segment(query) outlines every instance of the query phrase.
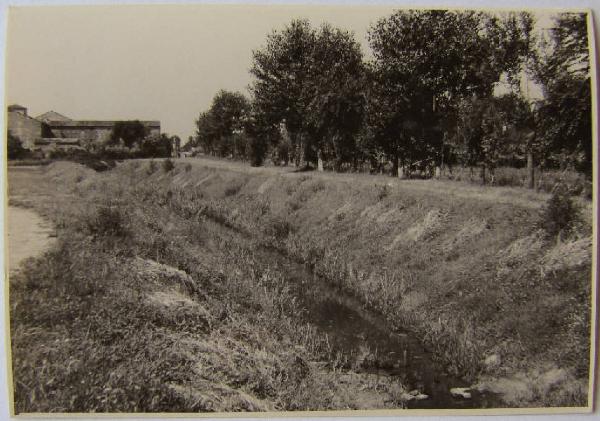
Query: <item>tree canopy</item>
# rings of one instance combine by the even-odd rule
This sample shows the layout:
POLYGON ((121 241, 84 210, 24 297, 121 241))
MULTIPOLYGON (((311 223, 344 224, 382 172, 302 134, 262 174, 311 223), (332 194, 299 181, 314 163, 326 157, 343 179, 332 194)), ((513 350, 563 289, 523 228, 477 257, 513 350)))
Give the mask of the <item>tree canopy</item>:
POLYGON ((251 88, 257 109, 273 124, 284 123, 294 149, 296 161, 311 160, 328 149, 340 155, 353 140, 353 136, 360 128, 363 119, 365 98, 363 92, 365 69, 360 46, 349 32, 325 24, 316 30, 305 20, 294 20, 281 31, 275 31, 267 37, 266 46, 254 52, 251 73, 256 77, 251 88))
POLYGON ((550 38, 544 46, 534 65, 533 74, 544 90, 544 98, 538 110, 540 135, 544 140, 545 145, 543 158, 547 164, 562 165, 568 164, 585 171, 591 172, 592 158, 592 114, 590 70, 586 15, 578 13, 563 13, 554 20, 555 27, 550 30, 550 38))
POLYGON ((130 121, 117 121, 113 127, 109 140, 109 144, 118 144, 121 140, 126 147, 130 148, 137 144, 140 145, 142 141, 148 134, 148 130, 144 124, 138 120, 134 120, 130 121))
POLYGON ((481 12, 434 10, 402 10, 378 21, 369 31, 369 41, 375 57, 372 66, 372 86, 370 122, 376 141, 394 162, 394 168, 398 168, 398 158, 404 162, 428 159, 438 161, 445 135, 455 127, 457 107, 464 98, 483 98, 492 96, 495 85, 505 74, 509 80, 519 71, 528 53, 528 45, 533 19, 527 14, 509 14, 503 18, 481 12))
POLYGON ((402 168, 409 173, 413 169, 456 163, 491 171, 498 165, 522 165, 536 159, 543 167, 571 165, 584 170, 591 169, 591 94, 586 15, 568 12, 557 15, 549 39, 539 38, 533 17, 530 13, 433 10, 399 10, 377 21, 369 29, 367 37, 373 57, 366 60, 353 33, 326 23, 314 28, 308 20, 297 19, 267 35, 264 45, 252 53, 250 99, 239 93, 223 91, 217 93, 210 107, 198 116, 196 141, 208 153, 248 160, 260 166, 269 152, 274 164, 293 162, 298 166, 320 159, 333 169, 355 168, 368 162, 372 170, 379 170, 389 161, 394 175, 402 168), (524 73, 532 76, 543 87, 544 99, 533 104, 522 86, 524 73))
POLYGON ((245 158, 245 141, 241 139, 250 109, 250 102, 244 95, 238 92, 233 92, 222 90, 217 93, 213 99, 210 109, 201 113, 196 123, 198 143, 209 153, 221 156, 227 156, 232 155, 241 158, 245 158))

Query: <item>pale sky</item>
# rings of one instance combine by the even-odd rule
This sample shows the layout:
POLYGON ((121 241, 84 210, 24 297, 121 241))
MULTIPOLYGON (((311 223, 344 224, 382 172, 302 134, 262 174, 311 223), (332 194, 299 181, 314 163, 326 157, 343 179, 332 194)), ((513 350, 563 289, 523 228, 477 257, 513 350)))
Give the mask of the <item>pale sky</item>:
MULTIPOLYGON (((272 29, 280 29, 294 18, 308 18, 315 27, 325 22, 353 31, 366 52, 368 47, 366 36, 368 27, 379 18, 389 15, 397 6, 320 6, 187 5, 112 6, 18 7, 12 8, 9 15, 7 39, 6 104, 18 103, 28 108, 33 117, 52 109, 73 119, 122 120, 133 119, 161 121, 161 131, 180 136, 184 141, 195 132, 195 120, 200 112, 207 109, 215 93, 220 89, 245 91, 252 78, 248 71, 251 65, 252 50, 262 46, 272 29)), ((540 27, 550 22, 547 15, 540 15, 540 27)))

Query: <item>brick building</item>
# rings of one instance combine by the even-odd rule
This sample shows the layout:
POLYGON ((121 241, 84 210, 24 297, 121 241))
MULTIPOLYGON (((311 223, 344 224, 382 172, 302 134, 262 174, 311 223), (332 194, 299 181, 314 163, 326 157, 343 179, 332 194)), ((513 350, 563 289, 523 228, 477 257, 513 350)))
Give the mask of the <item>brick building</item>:
POLYGON ((42 122, 32 117, 28 116, 26 108, 19 105, 12 105, 8 107, 7 130, 14 136, 18 137, 21 141, 24 148, 32 150, 35 148, 35 141, 48 133, 43 133, 42 122))
MULTIPOLYGON (((24 148, 31 150, 39 149, 44 151, 50 148, 82 147, 95 143, 100 144, 106 142, 109 138, 116 121, 80 120, 73 120, 54 111, 50 111, 34 118, 29 116, 25 107, 18 105, 10 105, 8 109, 8 123, 7 127, 10 133, 20 139, 24 148)), ((160 121, 140 121, 148 129, 148 135, 160 136, 160 121)))

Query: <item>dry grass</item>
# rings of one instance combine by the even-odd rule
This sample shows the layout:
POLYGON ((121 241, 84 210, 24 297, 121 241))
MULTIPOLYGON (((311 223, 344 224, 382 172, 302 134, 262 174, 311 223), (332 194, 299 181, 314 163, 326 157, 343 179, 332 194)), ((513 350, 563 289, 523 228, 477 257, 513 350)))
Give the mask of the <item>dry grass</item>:
MULTIPOLYGON (((573 171, 557 170, 548 170, 540 171, 536 167, 535 174, 535 190, 551 193, 558 183, 566 184, 574 195, 587 198, 591 198, 592 187, 591 180, 587 179, 583 174, 573 171)), ((496 169, 495 174, 495 186, 510 186, 524 188, 528 186, 528 173, 526 168, 519 168, 501 167, 496 169)), ((447 172, 443 177, 456 181, 464 181, 472 183, 481 183, 481 179, 477 168, 472 175, 469 168, 455 167, 452 172, 447 172)))
POLYGON ((541 273, 543 277, 551 274, 555 274, 580 267, 591 266, 592 237, 581 238, 581 239, 562 241, 559 239, 557 243, 554 247, 547 251, 541 261, 541 273))
MULTIPOLYGON (((505 400, 508 406, 585 404, 586 395, 574 386, 587 379, 589 348, 589 233, 584 229, 580 239, 558 244, 546 240, 535 228, 539 213, 549 195, 513 188, 489 188, 447 181, 401 181, 377 177, 331 174, 293 174, 277 168, 253 168, 217 161, 193 163, 190 170, 178 171, 177 161, 172 176, 158 171, 148 177, 145 166, 126 163, 92 181, 81 180, 69 192, 81 200, 105 207, 107 197, 122 205, 128 231, 135 234, 120 245, 111 235, 101 242, 110 250, 117 246, 133 266, 138 256, 183 271, 196 281, 179 291, 200 302, 210 330, 192 342, 211 346, 216 359, 209 379, 198 380, 183 396, 181 386, 193 380, 165 381, 166 389, 188 409, 195 408, 189 401, 204 402, 212 408, 280 408, 287 402, 285 409, 380 406, 384 404, 367 379, 337 372, 314 331, 294 322, 294 305, 278 274, 266 271, 250 252, 258 245, 273 247, 308 265, 324 278, 355 294, 369 307, 384 314, 393 326, 414 329, 449 371, 474 380, 488 376, 509 379, 534 367, 549 366, 569 373, 568 380, 555 383, 549 395, 523 394, 505 400), (302 371, 311 374, 303 380, 276 386, 277 394, 265 394, 249 384, 230 381, 237 376, 228 369, 219 374, 214 367, 228 367, 217 350, 229 340, 242 341, 252 359, 242 361, 250 368, 254 362, 267 373, 264 378, 252 371, 252 385, 273 381, 273 361, 282 361, 291 372, 280 375, 290 381, 302 371), (497 355, 501 364, 489 365, 484 361, 491 355, 497 355), (372 187, 376 183, 387 186, 383 195, 372 187), (326 367, 316 363, 321 357, 330 362, 326 367), (221 393, 230 397, 225 401, 214 400, 221 393), (262 354, 265 344, 269 344, 269 358, 262 354), (300 353, 297 344, 307 344, 300 353)), ((57 214, 64 230, 75 229, 88 211, 74 202, 71 215, 57 214)), ((374 386, 384 391, 387 406, 403 406, 402 393, 392 385, 374 386)), ((169 291, 158 291, 167 302, 187 302, 169 291)), ((142 300, 147 307, 157 291, 145 291, 142 300)), ((183 321, 194 306, 181 305, 183 321)), ((584 209, 584 219, 591 220, 590 209, 584 209)), ((160 314, 160 306, 149 306, 160 314)))
MULTIPOLYGON (((512 187, 488 187, 445 181, 401 181, 388 178, 333 174, 298 175, 271 168, 245 170, 236 165, 201 161, 196 169, 200 174, 218 169, 225 175, 228 168, 251 175, 256 190, 244 190, 247 199, 228 201, 227 206, 244 210, 237 224, 269 244, 310 265, 321 275, 360 297, 368 306, 385 314, 392 323, 402 327, 410 326, 421 334, 440 360, 446 363, 449 370, 474 378, 487 372, 503 378, 541 361, 573 371, 577 379, 587 379, 589 320, 589 260, 578 259, 549 271, 552 253, 555 245, 535 229, 549 195, 512 187), (260 185, 268 185, 270 207, 260 215, 248 207, 260 185), (285 226, 278 236, 264 235, 265 229, 255 225, 257 221, 278 221, 285 226), (325 181, 325 188, 315 192, 305 187, 317 178, 325 181), (485 365, 488 355, 498 355, 501 364, 485 365), (291 198, 301 197, 296 206, 281 206, 291 198), (568 355, 584 355, 578 362, 568 355), (417 240, 406 241, 408 233, 417 240), (373 185, 386 186, 378 190, 373 185)), ((584 396, 569 393, 565 382, 565 393, 573 399, 558 399, 558 392, 543 404, 585 404, 584 396)), ((584 226, 577 228, 584 238, 590 234, 591 207, 584 202, 584 226)), ((510 401, 510 405, 530 405, 541 400, 537 395, 528 400, 510 401)), ((581 242, 578 249, 590 251, 589 244, 581 242)))
POLYGON ((549 366, 541 368, 535 368, 525 372, 519 372, 510 376, 497 379, 483 378, 476 387, 479 391, 489 391, 502 394, 506 403, 512 406, 534 402, 538 405, 547 406, 554 405, 569 406, 573 401, 584 402, 587 398, 587 382, 574 376, 572 372, 553 366, 549 366))
POLYGON ((540 231, 535 231, 529 235, 518 239, 513 242, 507 247, 498 253, 499 259, 498 257, 497 269, 499 277, 506 276, 512 272, 515 268, 523 266, 535 259, 544 246, 544 234, 540 231))
MULTIPOLYGON (((405 403, 402 386, 391 380, 375 382, 369 374, 353 374, 332 364, 325 343, 316 330, 297 317, 300 311, 281 274, 254 257, 252 242, 245 243, 221 226, 227 224, 237 227, 240 213, 215 200, 203 201, 198 194, 157 187, 154 181, 116 185, 126 176, 146 175, 145 165, 115 174, 91 175, 87 188, 81 189, 65 168, 65 188, 70 186, 71 200, 60 204, 62 212, 54 214, 60 226, 58 245, 42 258, 35 259, 10 282, 12 348, 17 412, 64 412, 247 411, 402 407, 405 403), (109 202, 111 211, 103 214, 109 202)), ((41 210, 53 209, 52 197, 31 203, 41 210)))
POLYGON ((462 225, 460 229, 454 237, 449 238, 447 242, 443 244, 442 248, 444 253, 451 253, 456 248, 463 246, 467 242, 475 239, 484 233, 486 229, 490 228, 485 219, 471 218, 462 225))
MULTIPOLYGON (((422 240, 426 240, 432 237, 442 228, 446 215, 437 209, 431 209, 422 220, 417 222, 406 230, 406 231, 396 236, 391 244, 385 248, 389 251, 393 249, 399 244, 404 243, 410 244, 422 240)), ((385 217, 378 218, 378 222, 385 222, 388 218, 386 212, 385 217)))

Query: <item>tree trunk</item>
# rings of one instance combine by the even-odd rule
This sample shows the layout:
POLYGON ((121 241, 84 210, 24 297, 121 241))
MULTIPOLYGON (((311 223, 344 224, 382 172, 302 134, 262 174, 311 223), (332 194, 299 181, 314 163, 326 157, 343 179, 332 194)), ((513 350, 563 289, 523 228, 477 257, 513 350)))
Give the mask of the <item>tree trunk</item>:
POLYGON ((397 177, 399 176, 399 157, 397 153, 393 156, 392 163, 392 176, 397 177))
POLYGON ((527 164, 528 184, 528 188, 533 190, 535 185, 534 174, 533 153, 530 151, 528 151, 527 156, 527 164))
POLYGON ((483 165, 481 167, 481 181, 484 186, 486 183, 486 167, 487 166, 483 165))
POLYGON ((300 167, 301 163, 301 151, 302 149, 300 144, 296 142, 295 149, 294 157, 295 161, 295 165, 298 169, 300 167))
POLYGON ((319 172, 323 172, 324 171, 322 155, 321 149, 319 148, 317 152, 317 167, 319 172))

